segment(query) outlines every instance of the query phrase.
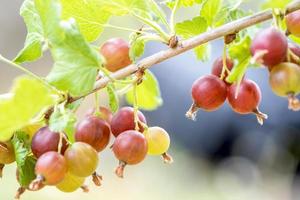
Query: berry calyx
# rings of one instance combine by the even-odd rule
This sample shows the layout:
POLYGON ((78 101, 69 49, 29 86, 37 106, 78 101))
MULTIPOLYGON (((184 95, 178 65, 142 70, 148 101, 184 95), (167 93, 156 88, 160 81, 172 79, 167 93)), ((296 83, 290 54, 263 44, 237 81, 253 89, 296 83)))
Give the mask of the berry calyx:
POLYGON ((300 68, 298 65, 291 63, 282 63, 278 65, 277 65, 272 69, 270 73, 269 82, 273 92, 277 95, 283 97, 287 97, 289 100, 289 109, 297 111, 300 109, 299 102, 296 97, 300 92, 300 68))
POLYGON ((143 134, 137 131, 133 130, 129 130, 122 133, 115 139, 112 150, 113 150, 114 154, 116 157, 120 162, 120 163, 115 172, 116 172, 117 176, 122 178, 123 176, 123 172, 126 165, 132 165, 137 164, 144 160, 146 156, 148 149, 147 141, 143 134))
POLYGON ((52 151, 46 153, 39 157, 36 164, 35 168, 35 172, 37 176, 37 178, 30 184, 29 188, 33 191, 39 190, 39 189, 43 187, 43 184, 48 185, 55 185, 62 181, 64 178, 67 172, 67 163, 64 157, 60 154, 56 152, 52 151))
POLYGON ((113 38, 109 40, 108 40, 102 45, 100 49, 100 53, 105 57, 106 61, 105 67, 109 70, 109 71, 114 72, 127 66, 131 64, 132 62, 129 55, 129 50, 130 48, 128 43, 122 39, 120 38, 113 38))
POLYGON ((68 193, 73 192, 80 188, 84 184, 85 178, 81 177, 74 176, 74 175, 69 172, 67 172, 63 180, 55 186, 60 190, 60 191, 68 193))
POLYGON ((3 174, 3 170, 5 166, 4 164, 0 164, 0 178, 2 178, 3 174))
POLYGON ((193 83, 191 92, 194 103, 186 114, 187 117, 194 120, 196 116, 197 109, 200 108, 206 111, 213 111, 218 109, 225 102, 227 95, 227 87, 226 85, 221 79, 214 75, 205 75, 207 76, 203 76, 198 79, 193 83))
POLYGON ((261 93, 260 89, 257 84, 253 81, 249 79, 243 79, 238 88, 236 84, 231 85, 228 90, 228 101, 230 105, 234 111, 240 114, 255 114, 260 125, 261 124, 262 125, 264 120, 268 118, 269 117, 265 114, 260 112, 258 108, 259 105, 261 100, 261 93))
POLYGON ((295 36, 300 37, 300 22, 299 24, 300 18, 300 11, 298 10, 296 11, 291 13, 286 16, 286 23, 288 31, 295 36))
POLYGON ((148 155, 161 155, 167 163, 171 162, 172 160, 172 159, 169 155, 169 158, 166 153, 168 151, 170 144, 170 139, 169 135, 163 128, 159 127, 149 127, 146 132, 145 134, 148 145, 148 155))
POLYGON ((229 73, 232 69, 234 65, 234 63, 230 58, 226 58, 226 69, 225 66, 223 64, 223 57, 220 57, 218 58, 214 61, 211 73, 212 74, 222 79, 222 80, 226 80, 226 78, 229 74, 229 73), (225 70, 224 76, 222 77, 221 78, 222 74, 222 71, 225 70), (225 69, 222 68, 224 67, 225 69))
MULTIPOLYGON (((38 158, 45 153, 51 151, 58 151, 60 139, 60 133, 57 133, 50 130, 48 126, 46 126, 44 127, 39 129, 33 137, 32 140, 31 147, 32 153, 36 156, 34 157, 38 158)), ((68 144, 65 138, 66 137, 65 135, 62 139, 62 143, 61 152, 63 154, 67 148, 68 146, 68 144)))
POLYGON ((65 158, 67 162, 69 172, 76 176, 81 177, 87 177, 93 174, 96 169, 97 168, 99 159, 98 158, 97 152, 93 147, 88 144, 81 142, 76 142, 70 146, 66 151, 64 155, 65 158))
POLYGON ((254 60, 259 63, 263 64, 266 66, 273 66, 283 62, 286 57, 287 53, 288 43, 286 38, 285 35, 278 30, 272 27, 260 31, 256 35, 252 41, 251 48, 250 50, 254 60))
MULTIPOLYGON (((111 123, 111 130, 114 136, 116 137, 123 132, 129 130, 135 130, 134 113, 134 109, 131 107, 123 107, 114 115, 112 120, 111 123)), ((138 111, 138 116, 139 122, 141 122, 145 124, 147 124, 147 122, 145 117, 142 112, 138 111)), ((144 130, 143 124, 139 123, 139 130, 137 131, 143 132, 144 130)))
POLYGON ((15 160, 15 155, 14 148, 11 142, 9 141, 7 142, 0 142, 0 164, 9 164, 14 162, 15 160))
POLYGON ((92 175, 92 179, 93 183, 97 186, 101 186, 102 184, 101 183, 103 179, 101 175, 98 175, 95 171, 92 175))
POLYGON ((75 140, 79 142, 84 142, 90 145, 98 152, 102 151, 108 144, 110 139, 110 129, 109 124, 105 121, 95 116, 87 116, 81 121, 77 124, 76 129, 75 136, 75 140))

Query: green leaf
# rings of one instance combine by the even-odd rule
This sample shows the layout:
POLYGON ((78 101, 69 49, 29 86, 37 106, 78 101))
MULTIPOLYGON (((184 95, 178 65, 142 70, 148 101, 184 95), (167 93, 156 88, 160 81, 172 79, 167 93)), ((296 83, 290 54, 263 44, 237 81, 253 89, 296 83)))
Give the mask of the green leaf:
POLYGON ((21 186, 26 188, 35 178, 36 177, 35 172, 35 168, 36 160, 31 154, 30 140, 28 134, 24 132, 17 132, 14 136, 12 140, 11 139, 14 148, 16 161, 17 165, 17 169, 19 174, 18 180, 21 186))
POLYGON ((237 20, 250 14, 251 13, 239 8, 243 1, 244 0, 233 0, 228 2, 224 5, 217 14, 215 18, 214 26, 217 27, 230 22, 237 20))
POLYGON ((203 4, 201 9, 200 12, 200 16, 202 16, 205 20, 206 18, 207 25, 210 27, 214 27, 215 25, 215 23, 216 17, 219 11, 221 10, 222 6, 223 0, 206 0, 203 4))
POLYGON ((289 38, 294 42, 300 45, 300 38, 292 35, 290 35, 289 38))
POLYGON ((34 61, 41 57, 44 49, 46 49, 47 45, 61 40, 62 36, 61 30, 57 28, 59 23, 60 17, 60 5, 58 0, 25 0, 20 10, 20 14, 24 19, 28 32, 25 43, 24 48, 19 52, 17 56, 14 60, 17 63, 22 63, 28 61, 34 61))
MULTIPOLYGON (((203 0, 179 0, 179 5, 177 6, 182 7, 188 7, 193 6, 193 5, 202 3, 203 0)), ((170 8, 172 9, 174 7, 176 0, 167 0, 163 2, 165 4, 170 8)))
POLYGON ((53 85, 59 89, 65 91, 69 92, 73 96, 79 96, 87 93, 92 90, 95 82, 97 74, 102 62, 102 58, 99 53, 86 42, 84 38, 79 31, 77 26, 74 20, 69 20, 61 23, 61 27, 64 31, 65 34, 64 39, 62 42, 53 45, 51 50, 53 58, 55 62, 53 69, 47 77, 47 80, 53 85))
POLYGON ((106 12, 110 13, 112 15, 119 16, 128 15, 128 14, 139 18, 141 17, 154 21, 159 21, 165 24, 167 24, 166 16, 158 6, 153 0, 101 0, 97 0, 101 3, 102 9, 105 13, 106 12))
MULTIPOLYGON (((137 86, 137 91, 136 89, 138 102, 138 107, 145 110, 152 110, 156 109, 160 106, 162 105, 163 101, 161 97, 159 85, 157 80, 155 76, 148 69, 145 74, 143 82, 141 84, 137 86)), ((126 100, 127 100, 129 104, 133 104, 134 100, 134 97, 133 90, 130 90, 126 95, 126 100)))
POLYGON ((12 91, 13 95, 11 98, 0 100, 0 141, 6 141, 10 139, 13 135, 15 131, 20 129, 28 124, 37 116, 51 106, 55 105, 59 100, 56 95, 52 94, 46 86, 38 80, 30 78, 26 76, 24 77, 19 77, 14 83, 12 91))
POLYGON ((132 61, 136 61, 139 57, 143 55, 145 48, 145 44, 147 41, 141 37, 141 35, 137 33, 134 33, 130 35, 130 49, 129 54, 132 61))
POLYGON ((291 2, 293 1, 291 0, 267 0, 262 4, 262 8, 264 9, 273 8, 278 8, 282 9, 286 8, 287 5, 291 2))
POLYGON ((61 28, 59 28, 60 19, 61 15, 61 8, 60 1, 58 0, 34 0, 36 9, 37 9, 39 15, 41 20, 44 34, 44 36, 46 39, 50 44, 60 42, 63 38, 63 32, 61 28))
POLYGON ((115 113, 117 110, 118 112, 119 106, 119 99, 115 91, 115 89, 112 84, 108 84, 106 88, 107 89, 107 93, 109 98, 109 105, 112 112, 115 113))
POLYGON ((248 36, 247 36, 240 41, 235 43, 234 43, 230 46, 229 51, 230 58, 235 60, 238 62, 232 70, 230 74, 227 78, 226 81, 228 81, 230 83, 236 82, 241 80, 245 73, 247 68, 248 68, 251 58, 250 46, 251 44, 251 38, 248 36))
MULTIPOLYGON (((187 39, 200 34, 208 30, 208 26, 205 19, 202 17, 196 17, 191 20, 187 20, 176 24, 175 28, 176 34, 184 38, 185 39, 187 39)), ((208 44, 204 44, 200 46, 195 48, 194 50, 196 54, 197 58, 204 61, 208 59, 210 55, 210 45, 208 44)))
POLYGON ((208 42, 207 44, 204 44, 195 48, 194 51, 197 59, 202 61, 206 61, 210 59, 211 55, 211 46, 208 42))
POLYGON ((20 12, 20 14, 23 18, 25 22, 27 29, 28 33, 26 37, 26 41, 25 42, 24 47, 18 54, 14 60, 14 62, 18 63, 22 63, 28 61, 32 61, 36 60, 41 57, 42 53, 42 45, 44 37, 42 36, 44 35, 41 23, 41 21, 34 4, 34 0, 25 0, 21 7, 20 12))
POLYGON ((81 32, 85 37, 88 41, 92 41, 96 40, 103 31, 104 27, 104 26, 108 21, 111 15, 109 12, 104 11, 102 4, 99 0, 61 0, 62 8, 63 6, 62 15, 63 19, 68 19, 71 17, 75 18, 80 28, 81 32))
POLYGON ((75 115, 71 110, 67 109, 64 108, 65 104, 61 104, 57 106, 56 106, 54 110, 54 111, 50 117, 49 122, 49 127, 52 131, 57 132, 63 132, 67 134, 68 138, 71 142, 74 142, 75 141, 74 136, 75 128, 75 124, 77 120, 75 115))

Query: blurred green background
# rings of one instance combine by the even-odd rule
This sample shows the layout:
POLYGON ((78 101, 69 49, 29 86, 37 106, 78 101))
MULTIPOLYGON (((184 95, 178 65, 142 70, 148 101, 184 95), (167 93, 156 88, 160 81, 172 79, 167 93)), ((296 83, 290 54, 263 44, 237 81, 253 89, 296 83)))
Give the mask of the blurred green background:
MULTIPOLYGON (((100 163, 98 171, 104 178, 102 187, 94 187, 89 178, 85 181, 90 187, 90 193, 84 193, 80 190, 74 193, 68 194, 60 192, 54 187, 48 187, 38 192, 26 192, 22 199, 27 200, 77 200, 81 199, 92 200, 102 199, 107 200, 121 199, 126 200, 163 200, 168 199, 179 200, 279 200, 300 199, 300 180, 298 182, 300 134, 299 128, 300 122, 299 113, 292 113, 287 110, 285 100, 275 97, 270 91, 267 81, 267 70, 250 70, 248 76, 256 80, 263 90, 262 110, 270 114, 270 119, 263 128, 256 124, 254 116, 240 116, 232 112, 227 104, 220 111, 209 113, 200 112, 196 123, 185 119, 184 114, 191 102, 189 92, 191 84, 198 76, 209 72, 212 61, 205 63, 198 62, 192 53, 188 53, 161 64, 153 69, 161 84, 163 97, 165 101, 164 105, 156 111, 145 113, 150 125, 158 125, 163 127, 169 132, 172 139, 171 154, 175 161, 172 165, 165 165, 159 157, 148 156, 144 162, 136 166, 127 166, 124 179, 117 178, 113 172, 118 162, 108 148, 100 156, 100 163)), ((22 0, 0 0, 0 53, 9 58, 13 58, 22 47, 26 34, 24 23, 18 13, 22 0)), ((15 165, 8 165, 4 171, 4 176, 0 183, 0 200, 9 200, 13 198, 18 187, 15 177, 15 165)), ((0 62, 0 92, 3 93, 9 90, 13 80, 20 72, 0 62)), ((40 75, 47 75, 53 63, 48 53, 43 59, 29 65, 29 69, 40 75)), ((117 36, 127 39, 127 33, 110 29, 107 29, 99 41, 99 45, 105 39, 117 36)), ((115 24, 125 24, 129 27, 137 28, 141 25, 131 19, 118 17, 111 20, 115 24)), ((197 15, 198 8, 182 10, 178 15, 178 21, 197 15)), ((166 47, 155 43, 151 43, 147 47, 146 56, 166 47)), ((88 98, 78 112, 80 118, 87 109, 93 106, 93 98, 88 98)), ((213 43, 213 58, 221 55, 222 43, 218 41, 213 43)), ((255 8, 256 1, 248 1, 246 8, 250 6, 255 8)), ((101 100, 102 104, 107 104, 107 97, 103 94, 101 100)))

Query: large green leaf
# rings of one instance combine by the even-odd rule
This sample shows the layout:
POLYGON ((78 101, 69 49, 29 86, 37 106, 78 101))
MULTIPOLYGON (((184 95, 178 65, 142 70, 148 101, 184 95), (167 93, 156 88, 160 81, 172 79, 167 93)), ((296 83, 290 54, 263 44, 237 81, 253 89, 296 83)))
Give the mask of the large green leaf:
POLYGON ((63 19, 68 19, 71 17, 75 18, 79 26, 82 33, 88 41, 93 41, 97 39, 98 37, 102 32, 104 28, 104 26, 107 22, 108 21, 111 14, 103 9, 102 4, 99 0, 61 0, 62 5, 63 9, 62 16, 63 14, 63 19))
MULTIPOLYGON (((187 7, 195 5, 193 4, 198 4, 202 3, 203 0, 179 0, 179 2, 178 6, 181 7, 187 7)), ((175 3, 178 0, 167 0, 163 2, 165 3, 165 4, 172 9, 174 7, 175 3)))
POLYGON ((26 188, 35 178, 36 177, 35 172, 35 168, 36 160, 32 154, 31 151, 30 140, 28 134, 24 132, 17 132, 14 137, 13 136, 12 143, 14 148, 16 161, 17 165, 18 174, 19 174, 18 178, 18 182, 19 182, 21 186, 26 188))
POLYGON ((58 88, 58 89, 69 92, 73 96, 79 96, 91 91, 96 80, 97 73, 101 66, 102 58, 99 53, 86 42, 84 38, 79 31, 75 21, 71 19, 71 20, 62 22, 60 27, 63 29, 65 35, 64 40, 59 43, 53 45, 51 49, 52 55, 55 62, 53 69, 47 77, 47 79, 50 83, 58 88))
POLYGON ((6 99, 0 100, 0 141, 5 141, 10 139, 13 135, 15 131, 20 129, 31 122, 31 120, 39 114, 50 106, 52 106, 59 100, 56 95, 51 94, 51 92, 44 84, 37 80, 26 76, 18 78, 15 82, 12 90, 13 96, 6 99))
POLYGON ((286 7, 291 1, 292 3, 292 0, 264 0, 266 1, 262 4, 262 8, 264 9, 271 8, 278 8, 282 9, 286 7))
POLYGON ((208 0, 204 1, 200 12, 200 16, 202 16, 205 20, 206 18, 207 25, 211 27, 215 27, 214 26, 216 19, 217 15, 221 9, 222 7, 223 0, 208 0))
POLYGON ((39 16, 35 7, 34 0, 25 0, 21 7, 20 12, 20 14, 23 18, 25 22, 27 29, 28 32, 24 46, 24 48, 19 52, 17 56, 14 60, 15 62, 20 63, 28 61, 33 61, 41 57, 42 53, 42 46, 44 37, 44 33, 42 27, 41 20, 39 16))
MULTIPOLYGON (((196 17, 191 20, 187 20, 176 24, 175 28, 176 34, 184 38, 185 39, 198 35, 206 31, 207 31, 208 27, 206 20, 202 17, 196 17)), ((195 48, 194 50, 196 54, 197 58, 204 61, 208 59, 210 54, 210 48, 209 44, 204 44, 200 46, 195 48)))
MULTIPOLYGON (((143 82, 139 85, 137 86, 136 93, 138 101, 138 107, 145 110, 153 110, 162 105, 162 101, 163 102, 161 97, 159 85, 157 80, 153 74, 149 71, 146 71, 143 82)), ((134 102, 134 95, 133 90, 131 90, 126 94, 126 98, 128 102, 128 103, 133 104, 134 102)))
POLYGON ((43 45, 51 46, 52 42, 57 42, 61 40, 63 35, 62 30, 57 28, 60 21, 60 5, 59 0, 25 0, 20 10, 20 13, 23 17, 27 27, 28 32, 25 43, 24 48, 22 49, 14 60, 15 62, 20 63, 28 61, 33 61, 41 57, 43 49, 43 45))

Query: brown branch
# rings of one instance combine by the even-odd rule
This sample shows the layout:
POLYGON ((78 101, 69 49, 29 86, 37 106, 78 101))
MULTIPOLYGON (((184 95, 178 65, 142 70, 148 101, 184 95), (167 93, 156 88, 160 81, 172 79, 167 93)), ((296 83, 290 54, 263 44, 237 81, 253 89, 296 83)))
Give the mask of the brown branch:
MULTIPOLYGON (((74 101, 84 97, 101 89, 105 87, 109 83, 113 81, 111 80, 116 80, 124 78, 138 71, 139 68, 147 69, 170 58, 174 57, 198 46, 204 44, 208 42, 228 35, 236 33, 246 28, 271 19, 273 18, 272 10, 270 8, 269 10, 263 11, 250 16, 248 16, 221 26, 212 30, 201 34, 197 36, 180 42, 176 48, 171 48, 154 54, 139 61, 138 63, 130 65, 126 67, 111 74, 110 77, 104 77, 97 81, 95 85, 95 89, 88 94, 73 99, 74 101)), ((297 10, 300 10, 300 0, 297 0, 288 5, 286 9, 286 15, 297 10)))

